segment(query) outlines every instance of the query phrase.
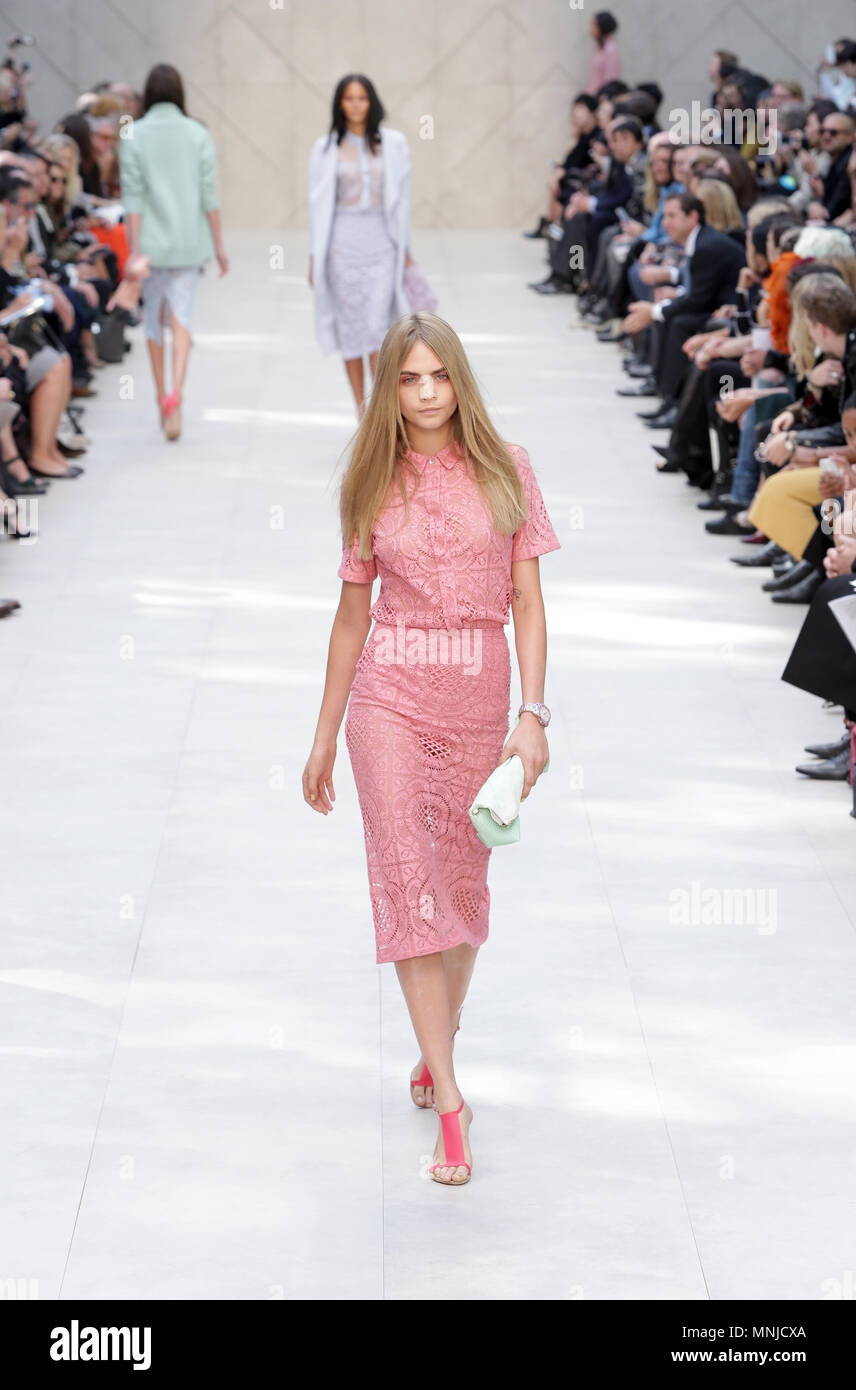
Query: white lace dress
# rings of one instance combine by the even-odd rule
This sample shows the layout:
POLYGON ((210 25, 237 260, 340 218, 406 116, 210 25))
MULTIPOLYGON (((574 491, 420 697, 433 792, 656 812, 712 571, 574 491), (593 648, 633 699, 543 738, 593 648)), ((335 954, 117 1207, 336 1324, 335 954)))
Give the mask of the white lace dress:
POLYGON ((327 276, 333 304, 339 348, 345 360, 362 357, 378 350, 394 318, 394 292, 396 249, 387 229, 383 205, 383 160, 381 151, 368 152, 365 137, 346 132, 338 150, 336 205, 327 257, 327 276))

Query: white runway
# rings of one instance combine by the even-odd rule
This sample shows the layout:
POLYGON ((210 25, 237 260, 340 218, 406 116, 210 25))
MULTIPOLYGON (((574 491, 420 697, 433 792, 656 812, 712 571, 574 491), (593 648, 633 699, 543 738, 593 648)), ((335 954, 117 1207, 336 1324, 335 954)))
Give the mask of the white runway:
POLYGON ((362 829, 342 730, 336 767, 337 809, 326 820, 303 805, 300 782, 321 698, 329 630, 340 588, 334 468, 355 421, 340 359, 321 357, 312 334, 305 234, 287 240, 284 271, 269 269, 272 238, 227 238, 233 272, 221 282, 212 266, 200 287, 182 441, 160 438, 140 329, 125 365, 100 371, 86 419, 95 439, 80 480, 55 483, 41 507, 38 543, 0 546, 0 590, 24 607, 0 626, 0 697, 3 709, 0 1228, 0 1285, 39 1299, 821 1299, 846 1294, 856 1235, 852 1124, 856 1099, 856 830, 844 785, 804 784, 793 770, 805 743, 836 738, 841 718, 778 679, 806 610, 773 606, 754 575, 726 562, 740 542, 710 537, 682 475, 659 477, 634 401, 620 400, 617 353, 577 327, 571 299, 536 297, 524 283, 542 276, 542 248, 512 232, 418 232, 413 249, 464 341, 503 434, 527 447, 563 548, 540 562, 548 616, 551 767, 525 807, 522 841, 491 856, 492 920, 455 1045, 460 1084, 473 1109, 473 1182, 454 1192, 427 1179, 436 1121, 409 1103, 408 1075, 418 1056, 393 966, 376 967, 362 829), (756 922, 710 921, 696 906, 708 889, 727 915, 728 890, 761 908, 756 922))

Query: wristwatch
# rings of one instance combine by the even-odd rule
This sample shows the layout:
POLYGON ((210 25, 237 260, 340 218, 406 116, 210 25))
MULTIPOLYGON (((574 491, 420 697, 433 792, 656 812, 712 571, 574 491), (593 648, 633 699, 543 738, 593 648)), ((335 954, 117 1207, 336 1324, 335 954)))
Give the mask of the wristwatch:
POLYGON ((518 711, 518 719, 526 710, 534 713, 538 719, 543 728, 549 724, 551 717, 551 713, 549 709, 545 704, 536 702, 529 702, 521 705, 518 711))

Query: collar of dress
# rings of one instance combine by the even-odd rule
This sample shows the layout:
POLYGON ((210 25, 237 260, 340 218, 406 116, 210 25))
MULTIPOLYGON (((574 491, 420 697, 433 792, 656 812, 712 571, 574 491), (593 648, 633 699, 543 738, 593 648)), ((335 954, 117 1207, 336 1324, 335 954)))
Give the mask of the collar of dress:
POLYGON ((448 445, 434 454, 429 456, 407 449, 406 454, 421 474, 432 460, 438 461, 447 469, 452 469, 461 459, 461 454, 455 441, 451 441, 448 445))

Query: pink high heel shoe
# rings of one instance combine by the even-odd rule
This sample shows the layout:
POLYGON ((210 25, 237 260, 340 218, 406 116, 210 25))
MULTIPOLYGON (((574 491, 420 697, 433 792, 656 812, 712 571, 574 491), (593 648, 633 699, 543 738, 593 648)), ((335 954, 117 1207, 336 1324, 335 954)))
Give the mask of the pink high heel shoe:
MULTIPOLYGON (((428 1063, 424 1063, 419 1078, 410 1080, 410 1092, 413 1103, 416 1107, 425 1110, 431 1108, 423 1104, 419 1104, 413 1094, 413 1087, 418 1086, 425 1088, 429 1086, 433 1087, 433 1079, 427 1064, 428 1063)), ((463 1006, 462 1006, 458 1016, 458 1024, 456 1028, 454 1036, 460 1029, 460 1018, 463 1006)))
POLYGON ((167 439, 174 440, 179 437, 181 429, 180 399, 177 392, 173 391, 168 395, 160 396, 161 420, 167 439))
POLYGON ((443 1161, 431 1165, 429 1172, 433 1180, 444 1185, 464 1185, 470 1180, 472 1168, 464 1156, 463 1140, 460 1125, 460 1115, 466 1103, 463 1099, 458 1109, 450 1112, 439 1112, 435 1103, 433 1108, 440 1118, 445 1156, 443 1161), (437 1170, 444 1168, 457 1168, 466 1167, 468 1176, 463 1180, 445 1179, 437 1176, 437 1170))

